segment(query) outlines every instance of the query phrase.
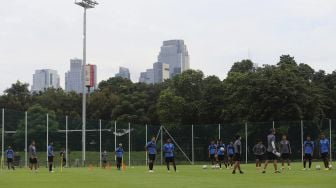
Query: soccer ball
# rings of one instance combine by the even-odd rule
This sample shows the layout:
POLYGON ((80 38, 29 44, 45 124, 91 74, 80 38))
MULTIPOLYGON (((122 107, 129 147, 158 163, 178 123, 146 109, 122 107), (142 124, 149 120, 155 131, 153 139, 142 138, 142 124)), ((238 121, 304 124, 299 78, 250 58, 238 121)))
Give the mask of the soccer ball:
POLYGON ((316 170, 320 170, 321 168, 321 166, 320 165, 316 165, 316 170))
POLYGON ((220 151, 224 152, 225 150, 223 146, 222 148, 221 146, 220 151))
POLYGON ((207 169, 207 165, 203 165, 202 169, 203 167, 203 169, 207 169))
POLYGON ((332 165, 330 163, 329 165, 329 169, 332 169, 332 165))

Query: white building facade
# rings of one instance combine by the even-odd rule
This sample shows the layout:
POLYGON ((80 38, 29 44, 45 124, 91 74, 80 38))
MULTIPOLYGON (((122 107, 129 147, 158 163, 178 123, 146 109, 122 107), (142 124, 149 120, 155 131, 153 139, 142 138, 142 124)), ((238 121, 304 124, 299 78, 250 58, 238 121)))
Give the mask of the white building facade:
POLYGON ((31 87, 32 92, 37 92, 44 91, 48 88, 53 88, 57 89, 60 88, 60 78, 56 70, 48 69, 42 69, 40 70, 36 70, 34 74, 33 75, 33 80, 32 89, 31 87))

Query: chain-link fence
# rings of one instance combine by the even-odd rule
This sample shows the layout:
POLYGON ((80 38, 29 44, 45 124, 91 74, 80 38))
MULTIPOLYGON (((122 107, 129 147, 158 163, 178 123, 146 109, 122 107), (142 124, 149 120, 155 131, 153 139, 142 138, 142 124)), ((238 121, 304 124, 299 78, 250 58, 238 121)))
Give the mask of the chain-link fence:
MULTIPOLYGON (((138 165, 147 165, 147 154, 145 150, 145 145, 154 136, 157 140, 157 147, 158 151, 155 163, 160 164, 164 163, 164 154, 161 149, 169 137, 175 146, 175 157, 178 164, 192 164, 203 163, 208 160, 208 147, 210 142, 220 140, 226 145, 235 140, 235 135, 240 135, 242 138, 242 160, 245 162, 254 161, 255 157, 252 150, 257 141, 261 141, 267 146, 267 134, 271 128, 275 128, 277 132, 277 143, 279 143, 283 135, 286 135, 291 144, 291 148, 292 152, 291 159, 297 161, 302 161, 302 145, 308 134, 315 142, 318 146, 320 135, 323 133, 330 141, 331 159, 336 156, 336 145, 334 144, 336 135, 336 121, 327 119, 318 122, 310 121, 255 122, 237 123, 190 125, 143 125, 124 122, 118 122, 111 120, 87 120, 85 135, 85 150, 83 150, 83 139, 82 121, 81 117, 65 116, 59 115, 52 112, 46 113, 41 113, 37 111, 25 112, 14 111, 9 109, 2 109, 0 114, 1 126, 1 149, 2 165, 6 161, 4 152, 9 145, 15 150, 15 165, 22 167, 27 166, 29 155, 27 150, 31 142, 35 140, 37 149, 39 166, 47 166, 47 149, 48 143, 53 142, 55 158, 54 162, 56 167, 62 164, 60 151, 65 151, 66 160, 67 167, 98 166, 102 165, 102 152, 107 151, 107 161, 108 165, 115 165, 115 150, 121 143, 124 151, 123 161, 127 166, 138 165)), ((315 147, 314 158, 319 158, 319 148, 315 147)))

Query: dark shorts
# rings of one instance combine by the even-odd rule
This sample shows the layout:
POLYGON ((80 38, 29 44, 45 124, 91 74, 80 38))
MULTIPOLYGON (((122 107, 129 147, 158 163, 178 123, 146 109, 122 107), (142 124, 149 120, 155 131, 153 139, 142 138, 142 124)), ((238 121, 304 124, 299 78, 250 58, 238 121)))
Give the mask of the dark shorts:
POLYGON ((29 160, 31 164, 37 164, 37 158, 30 158, 30 160, 29 160))
POLYGON ((48 162, 52 163, 53 162, 54 158, 53 156, 48 156, 48 162))
POLYGON ((290 159, 290 154, 288 153, 283 153, 282 155, 281 153, 281 158, 285 160, 290 159))
POLYGON ((154 154, 149 154, 148 156, 149 160, 154 161, 155 161, 156 155, 154 154))
POLYGON ((233 154, 229 154, 228 157, 232 159, 234 156, 233 154))
POLYGON ((174 162, 174 157, 166 157, 165 159, 166 163, 170 162, 174 162))
POLYGON ((263 159, 263 155, 255 155, 255 158, 260 161, 264 160, 263 159))
POLYGON ((13 159, 11 158, 7 158, 7 162, 10 163, 14 162, 13 161, 13 159))
POLYGON ((218 161, 223 161, 224 159, 224 155, 218 155, 218 161))
POLYGON ((277 160, 278 157, 273 153, 271 152, 267 152, 267 159, 270 160, 277 160))
POLYGON ((121 164, 122 162, 122 158, 118 157, 116 158, 117 164, 121 164))
POLYGON ((241 161, 241 154, 236 153, 233 157, 233 160, 236 161, 241 161))
POLYGON ((215 154, 211 154, 210 156, 210 160, 214 160, 215 158, 215 154))
POLYGON ((323 159, 328 158, 328 153, 321 153, 321 158, 323 159))
POLYGON ((107 162, 107 160, 102 160, 103 164, 106 164, 107 162))
POLYGON ((305 160, 312 160, 312 155, 310 154, 305 154, 304 157, 305 160))

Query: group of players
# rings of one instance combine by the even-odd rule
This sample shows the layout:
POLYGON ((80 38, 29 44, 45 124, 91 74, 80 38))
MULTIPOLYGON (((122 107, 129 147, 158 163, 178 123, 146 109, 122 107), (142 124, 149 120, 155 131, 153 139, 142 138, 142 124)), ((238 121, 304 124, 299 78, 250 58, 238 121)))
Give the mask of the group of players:
MULTIPOLYGON (((277 166, 278 159, 280 158, 282 162, 282 170, 285 170, 285 162, 287 162, 288 168, 290 171, 290 155, 293 153, 290 145, 290 141, 288 141, 286 135, 282 135, 282 139, 277 145, 275 133, 276 134, 275 129, 271 129, 267 137, 267 146, 266 148, 260 140, 253 148, 253 152, 256 158, 256 168, 261 170, 261 164, 265 154, 266 154, 267 158, 261 173, 266 173, 267 167, 270 161, 273 161, 275 173, 280 173, 277 166)), ((226 145, 220 140, 216 143, 212 140, 208 148, 208 154, 212 165, 218 165, 220 169, 223 163, 227 169, 233 168, 233 175, 238 170, 240 174, 243 174, 240 165, 242 150, 241 136, 237 135, 234 142, 230 142, 230 144, 226 145)), ((303 170, 311 170, 312 161, 316 144, 312 141, 310 136, 307 136, 307 138, 302 145, 304 153, 303 170), (308 168, 306 168, 307 160, 309 164, 308 168)), ((163 147, 163 151, 168 172, 170 172, 170 164, 171 162, 176 173, 176 165, 174 155, 174 145, 169 137, 163 147)), ((154 172, 154 167, 157 151, 156 138, 152 136, 152 139, 146 144, 145 149, 148 154, 148 167, 150 173, 154 172)), ((329 161, 328 157, 329 153, 329 140, 322 133, 319 143, 319 153, 324 163, 325 170, 329 170, 329 161)), ((28 149, 29 153, 29 168, 33 171, 37 172, 38 164, 35 141, 32 141, 28 149)), ((123 155, 124 151, 121 142, 115 151, 116 163, 117 170, 121 170, 123 159, 123 155)), ((14 169, 14 150, 9 146, 5 153, 7 160, 8 169, 14 169)), ((54 156, 53 143, 51 142, 48 146, 48 162, 49 172, 54 172, 53 169, 54 156)), ((105 149, 102 155, 102 167, 107 168, 107 152, 105 149)), ((60 153, 62 168, 66 163, 65 150, 63 148, 60 153)))
MULTIPOLYGON (((277 130, 271 129, 267 137, 267 147, 263 145, 262 141, 258 141, 257 143, 253 148, 253 152, 255 156, 256 160, 256 169, 262 169, 261 164, 263 160, 265 153, 267 158, 261 173, 266 173, 267 167, 270 161, 273 161, 275 173, 281 173, 278 169, 278 159, 280 159, 282 163, 282 170, 286 169, 285 168, 285 163, 287 163, 288 169, 291 170, 290 161, 290 157, 292 153, 290 142, 285 134, 282 136, 282 140, 277 144, 275 135, 277 130)), ((223 162, 227 169, 234 167, 232 173, 235 175, 237 168, 242 175, 243 173, 240 166, 242 149, 241 142, 241 138, 238 134, 235 138, 235 143, 231 142, 227 146, 220 140, 216 143, 212 140, 208 148, 208 153, 210 161, 213 166, 215 165, 221 168, 223 162)), ((312 141, 310 136, 307 137, 303 144, 303 170, 311 170, 312 161, 316 144, 312 141), (307 169, 307 161, 310 163, 307 169)), ((330 170, 329 159, 329 148, 330 144, 328 140, 323 133, 321 135, 318 146, 319 146, 319 154, 324 164, 325 170, 330 170)))

